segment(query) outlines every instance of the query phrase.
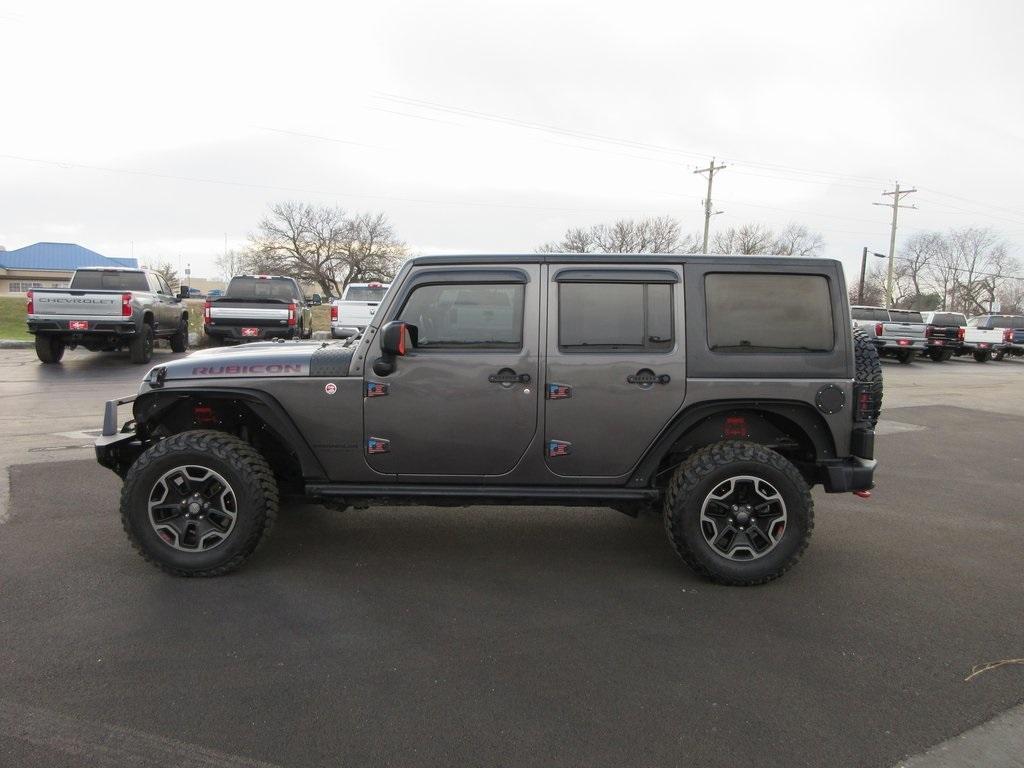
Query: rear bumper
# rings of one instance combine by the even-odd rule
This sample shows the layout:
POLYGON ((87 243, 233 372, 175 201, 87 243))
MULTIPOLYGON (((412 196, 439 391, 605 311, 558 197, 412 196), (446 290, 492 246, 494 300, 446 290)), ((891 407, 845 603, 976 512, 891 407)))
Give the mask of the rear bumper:
POLYGON ((964 345, 963 341, 938 338, 929 338, 926 342, 927 350, 938 349, 947 349, 957 353, 964 345))
POLYGON ((907 344, 900 344, 900 339, 878 339, 876 342, 881 351, 890 352, 895 352, 911 350, 912 351, 921 351, 927 348, 925 339, 907 339, 907 344))
POLYGON ((839 493, 870 490, 874 487, 873 475, 877 462, 872 459, 865 459, 857 457, 851 457, 844 459, 830 460, 820 464, 821 476, 821 481, 827 493, 839 493))
POLYGON ((33 334, 56 334, 71 338, 82 338, 98 336, 133 336, 137 331, 135 323, 130 318, 126 321, 101 318, 34 319, 30 318, 27 322, 29 332, 33 334), (72 320, 76 321, 84 320, 90 324, 87 330, 71 330, 68 325, 72 320))
POLYGON ((298 326, 277 327, 243 326, 247 327, 255 327, 259 329, 259 336, 242 336, 242 326, 204 325, 204 331, 207 336, 215 337, 227 340, 245 341, 262 340, 278 338, 283 338, 287 339, 298 338, 298 326))

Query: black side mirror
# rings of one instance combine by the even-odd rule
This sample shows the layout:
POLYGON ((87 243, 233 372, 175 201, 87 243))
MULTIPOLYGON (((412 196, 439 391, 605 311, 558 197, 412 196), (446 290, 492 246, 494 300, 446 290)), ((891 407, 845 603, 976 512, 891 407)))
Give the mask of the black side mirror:
POLYGON ((190 298, 190 288, 187 286, 180 286, 177 296, 178 299, 181 300, 190 298))
POLYGON ((399 320, 386 323, 380 330, 380 339, 382 356, 374 362, 373 369, 376 374, 384 376, 393 372, 395 368, 395 357, 404 356, 418 344, 418 326, 399 320))
POLYGON ((310 302, 313 306, 318 306, 322 304, 322 299, 321 295, 317 293, 311 297, 310 302))

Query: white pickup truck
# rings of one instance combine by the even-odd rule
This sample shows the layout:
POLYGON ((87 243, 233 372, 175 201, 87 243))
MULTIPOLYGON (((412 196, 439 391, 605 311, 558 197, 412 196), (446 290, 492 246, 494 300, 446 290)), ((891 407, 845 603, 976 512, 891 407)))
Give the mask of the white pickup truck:
POLYGON ((377 282, 351 283, 346 286, 340 299, 333 300, 331 307, 331 335, 335 338, 347 338, 363 332, 371 322, 378 306, 389 288, 390 284, 377 282))
POLYGON ((29 332, 35 336, 35 346, 38 358, 44 363, 52 364, 60 361, 66 348, 84 347, 91 351, 117 351, 127 346, 133 363, 144 364, 150 362, 155 339, 168 339, 173 352, 184 352, 188 345, 188 311, 171 289, 163 276, 151 270, 98 267, 77 269, 68 289, 34 289, 27 294, 27 323, 29 332))
POLYGON ((888 310, 882 307, 864 306, 851 306, 851 316, 854 327, 861 327, 874 342, 880 356, 893 356, 902 364, 909 364, 914 356, 926 350, 926 326, 919 312, 907 310, 888 310))

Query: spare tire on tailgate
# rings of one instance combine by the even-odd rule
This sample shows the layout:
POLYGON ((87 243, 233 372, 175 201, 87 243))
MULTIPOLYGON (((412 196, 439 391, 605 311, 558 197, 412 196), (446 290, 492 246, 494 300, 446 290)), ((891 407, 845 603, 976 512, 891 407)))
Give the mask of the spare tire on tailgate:
POLYGON ((876 425, 880 414, 883 391, 882 371, 877 350, 867 333, 859 327, 854 327, 852 332, 854 345, 855 367, 855 412, 862 414, 866 412, 872 427, 876 425), (866 395, 867 400, 863 405, 861 399, 866 395))

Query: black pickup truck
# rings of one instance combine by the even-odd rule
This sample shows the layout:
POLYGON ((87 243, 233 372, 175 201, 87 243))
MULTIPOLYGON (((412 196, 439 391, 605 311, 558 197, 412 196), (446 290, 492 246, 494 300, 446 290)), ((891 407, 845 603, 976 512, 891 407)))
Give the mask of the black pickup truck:
POLYGON ((922 353, 935 362, 945 362, 955 355, 959 356, 963 352, 966 318, 962 313, 937 311, 923 312, 922 317, 925 324, 926 350, 922 353))
POLYGON ((298 283, 294 278, 268 275, 243 275, 232 278, 223 297, 206 301, 204 307, 204 331, 216 346, 230 340, 236 342, 275 339, 309 339, 312 334, 312 306, 322 302, 318 294, 309 299, 304 296, 298 283))

